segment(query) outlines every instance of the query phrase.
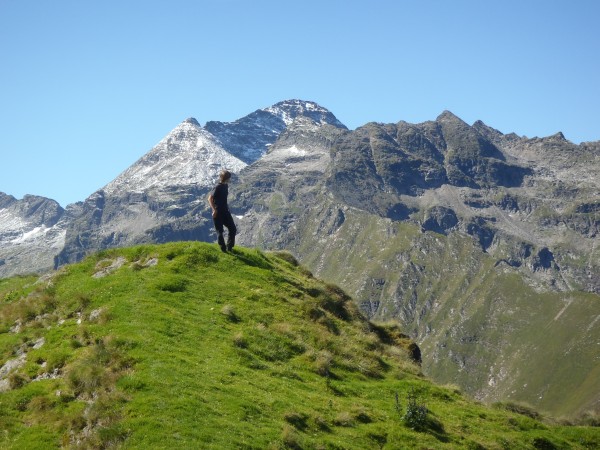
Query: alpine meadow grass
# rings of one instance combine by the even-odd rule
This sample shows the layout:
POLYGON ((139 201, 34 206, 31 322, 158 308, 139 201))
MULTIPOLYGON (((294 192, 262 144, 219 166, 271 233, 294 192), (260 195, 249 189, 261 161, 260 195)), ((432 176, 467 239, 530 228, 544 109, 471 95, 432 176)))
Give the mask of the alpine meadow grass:
POLYGON ((456 387, 435 385, 422 375, 419 365, 412 359, 411 342, 394 324, 371 324, 360 315, 352 299, 337 287, 315 279, 288 253, 267 253, 242 247, 224 255, 217 246, 193 241, 103 251, 46 277, 19 277, 0 281, 0 447, 10 449, 91 448, 164 449, 216 449, 319 448, 328 449, 483 448, 495 449, 558 448, 599 448, 600 428, 557 425, 525 409, 513 407, 488 407, 466 398, 456 387), (411 422, 398 411, 418 413, 411 422))

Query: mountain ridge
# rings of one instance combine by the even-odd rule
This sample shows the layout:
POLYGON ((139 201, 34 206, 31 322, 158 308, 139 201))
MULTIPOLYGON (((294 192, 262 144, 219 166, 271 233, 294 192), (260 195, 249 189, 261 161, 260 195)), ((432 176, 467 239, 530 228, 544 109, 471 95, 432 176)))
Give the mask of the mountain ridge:
MULTIPOLYGON (((343 287, 353 295, 365 315, 380 320, 395 319, 424 350, 423 369, 437 380, 458 384, 469 394, 489 403, 506 398, 525 401, 554 414, 572 415, 600 408, 599 388, 586 378, 597 369, 594 339, 600 338, 594 301, 600 293, 598 230, 600 143, 573 144, 558 134, 540 139, 503 134, 479 121, 469 125, 447 110, 435 120, 414 124, 401 121, 394 124, 369 123, 350 131, 307 101, 304 115, 296 100, 277 104, 288 109, 288 116, 264 109, 229 124, 213 122, 213 133, 190 118, 181 123, 191 132, 169 142, 166 160, 173 163, 184 146, 193 147, 201 135, 208 138, 204 147, 242 156, 244 147, 253 150, 244 156, 248 162, 232 179, 230 206, 237 219, 241 245, 291 252, 315 274, 343 287), (559 365, 568 360, 577 365, 577 403, 551 386, 564 386, 564 371, 549 371, 546 377, 532 363, 559 365), (556 342, 529 331, 519 314, 526 314, 536 330, 552 323, 555 336, 572 336, 556 342), (527 367, 533 378, 528 384, 523 375, 506 377, 514 367, 527 367), (540 360, 528 356, 528 345, 545 350, 540 360)), ((0 229, 0 276, 4 276, 22 260, 23 267, 44 269, 78 261, 97 250, 143 243, 214 239, 212 221, 205 199, 211 186, 176 177, 186 173, 185 163, 173 166, 165 181, 137 191, 126 188, 95 192, 83 202, 65 208, 57 239, 52 245, 42 240, 27 248, 29 234, 39 223, 17 232, 24 238, 18 247, 0 229)))

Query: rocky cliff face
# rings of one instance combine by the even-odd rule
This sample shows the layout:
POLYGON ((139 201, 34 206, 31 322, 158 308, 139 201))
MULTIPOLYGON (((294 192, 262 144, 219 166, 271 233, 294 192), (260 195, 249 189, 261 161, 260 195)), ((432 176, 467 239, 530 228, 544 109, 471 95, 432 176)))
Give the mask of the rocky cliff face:
POLYGON ((508 187, 519 186, 531 170, 525 166, 508 162, 502 152, 491 142, 482 137, 477 131, 449 112, 444 112, 435 122, 413 125, 402 122, 398 124, 369 124, 343 136, 332 148, 333 159, 332 174, 329 184, 332 190, 344 203, 380 215, 395 219, 407 218, 410 211, 401 196, 419 197, 427 190, 435 190, 445 185, 478 189, 489 187, 508 187))
POLYGON ((64 245, 65 230, 69 215, 57 202, 43 197, 27 195, 22 199, 18 200, 8 194, 0 193, 0 278, 22 273, 49 270, 54 266, 54 256, 64 245))

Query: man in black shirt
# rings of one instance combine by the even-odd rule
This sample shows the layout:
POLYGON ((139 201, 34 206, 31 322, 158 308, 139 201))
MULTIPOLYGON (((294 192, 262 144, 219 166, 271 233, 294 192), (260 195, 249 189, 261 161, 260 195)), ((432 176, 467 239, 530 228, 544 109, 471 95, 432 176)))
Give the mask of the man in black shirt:
POLYGON ((219 176, 220 182, 209 195, 208 200, 212 210, 212 215, 214 224, 218 237, 218 242, 223 252, 231 251, 235 244, 235 237, 237 230, 231 214, 228 208, 227 200, 228 192, 228 183, 231 177, 231 173, 226 170, 222 170, 219 176), (224 225, 228 230, 228 240, 226 246, 223 234, 224 230, 224 225))

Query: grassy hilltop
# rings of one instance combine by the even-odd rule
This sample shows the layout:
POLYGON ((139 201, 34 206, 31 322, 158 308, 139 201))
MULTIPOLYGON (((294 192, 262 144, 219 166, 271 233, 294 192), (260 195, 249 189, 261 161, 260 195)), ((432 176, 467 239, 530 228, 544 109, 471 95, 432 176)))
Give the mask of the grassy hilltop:
POLYGON ((0 280, 0 449, 60 448, 219 449, 239 448, 424 449, 467 448, 511 449, 600 448, 600 428, 559 425, 543 419, 532 410, 518 405, 501 405, 490 408, 467 399, 455 388, 435 385, 421 375, 413 345, 394 325, 368 323, 358 312, 352 300, 340 289, 317 280, 286 253, 267 253, 241 248, 224 255, 215 245, 183 242, 104 251, 48 277, 20 277, 0 280))

